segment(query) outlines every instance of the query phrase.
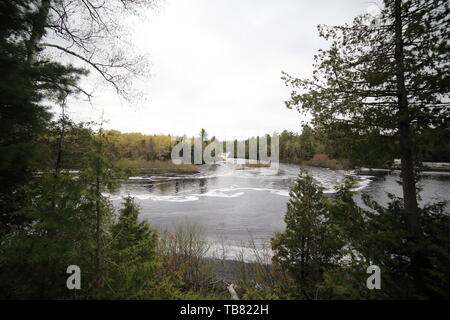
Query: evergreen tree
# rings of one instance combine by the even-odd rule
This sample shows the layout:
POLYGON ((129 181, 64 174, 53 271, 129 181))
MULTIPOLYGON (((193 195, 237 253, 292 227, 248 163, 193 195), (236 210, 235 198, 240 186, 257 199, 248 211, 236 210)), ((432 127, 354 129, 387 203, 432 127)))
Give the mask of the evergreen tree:
POLYGON ((417 176, 414 166, 420 146, 414 137, 429 127, 449 127, 450 107, 447 97, 449 92, 449 45, 448 41, 449 21, 449 3, 444 0, 435 1, 417 0, 406 1, 398 0, 385 0, 383 9, 378 17, 368 15, 357 17, 351 25, 332 27, 319 27, 321 36, 332 41, 329 49, 320 51, 316 58, 315 72, 312 79, 296 79, 286 75, 285 80, 294 87, 288 107, 297 107, 300 112, 311 112, 317 129, 326 132, 341 130, 346 131, 345 138, 354 137, 346 142, 354 146, 350 150, 361 154, 377 145, 379 151, 371 160, 375 165, 378 159, 394 158, 394 154, 386 154, 394 148, 370 142, 381 142, 384 136, 393 137, 383 141, 398 141, 401 160, 401 172, 405 220, 409 235, 408 239, 418 251, 411 251, 411 264, 416 285, 419 291, 423 290, 424 276, 420 271, 426 263, 419 249, 423 236, 421 232, 421 211, 418 206, 416 182, 417 176))
POLYGON ((44 133, 51 116, 46 105, 42 102, 44 98, 48 101, 61 102, 63 98, 74 91, 78 78, 86 72, 70 65, 64 66, 55 62, 45 61, 41 63, 33 63, 29 60, 28 49, 28 40, 32 33, 36 14, 33 10, 34 1, 21 0, 23 1, 1 1, 0 17, 0 75, 0 223, 2 227, 0 234, 6 232, 23 221, 23 217, 13 214, 18 208, 23 194, 17 192, 19 187, 32 179, 32 171, 37 169, 39 160, 43 155, 37 138, 44 133))
POLYGON ((299 138, 300 142, 301 156, 302 159, 306 160, 310 159, 314 156, 315 152, 315 140, 314 133, 312 129, 312 128, 307 125, 303 125, 302 132, 299 138))
POLYGON ((75 264, 79 266, 83 272, 83 289, 88 287, 84 280, 88 278, 91 262, 89 258, 94 244, 93 241, 90 214, 91 207, 84 196, 85 186, 69 174, 61 174, 56 178, 52 173, 41 176, 39 180, 20 189, 25 198, 21 203, 21 207, 17 214, 27 219, 28 223, 7 234, 2 240, 0 263, 2 270, 0 278, 0 295, 3 299, 7 298, 20 299, 49 299, 69 297, 71 293, 65 286, 67 277, 66 270, 69 265, 75 264))
POLYGON ((321 188, 314 183, 313 179, 307 172, 302 170, 298 178, 291 187, 289 200, 285 217, 286 227, 285 232, 277 234, 272 241, 272 248, 274 252, 274 263, 288 272, 295 286, 289 294, 295 298, 308 299, 316 299, 318 290, 323 281, 324 272, 337 267, 343 253, 342 248, 344 244, 334 225, 328 205, 321 188))
POLYGON ((148 223, 144 221, 138 222, 139 208, 134 202, 133 197, 127 196, 122 204, 117 221, 111 228, 110 239, 111 245, 109 249, 111 253, 108 266, 109 274, 109 285, 111 289, 107 294, 108 298, 135 299, 170 299, 179 294, 173 284, 170 278, 161 271, 162 263, 157 251, 158 238, 156 232, 149 227, 148 223))

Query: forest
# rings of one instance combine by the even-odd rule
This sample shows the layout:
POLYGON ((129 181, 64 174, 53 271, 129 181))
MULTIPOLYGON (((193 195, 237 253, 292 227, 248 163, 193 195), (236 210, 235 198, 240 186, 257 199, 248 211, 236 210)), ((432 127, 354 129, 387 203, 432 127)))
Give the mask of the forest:
MULTIPOLYGON (((261 254, 256 262, 236 261, 234 268, 236 290, 216 271, 230 263, 207 258, 208 244, 202 236, 201 226, 187 223, 170 232, 157 231, 150 222, 139 220, 140 206, 131 196, 124 197, 120 208, 115 207, 107 195, 138 170, 166 173, 176 171, 188 174, 199 172, 196 165, 175 166, 170 160, 172 147, 185 137, 156 134, 127 133, 103 128, 102 124, 71 121, 67 112, 69 97, 92 97, 82 86, 82 81, 89 73, 98 73, 118 94, 127 99, 132 75, 139 72, 138 60, 108 48, 118 37, 111 11, 145 10, 153 1, 21 0, 0 2, 0 299, 229 299, 232 291, 244 299, 448 299, 450 283, 450 219, 447 201, 419 205, 420 191, 418 184, 422 161, 450 162, 449 45, 449 5, 447 1, 385 0, 381 16, 376 22, 364 15, 356 17, 352 25, 331 27, 319 26, 319 34, 331 44, 315 56, 315 76, 311 79, 300 79, 283 72, 283 80, 293 90, 285 106, 313 115, 311 123, 300 128, 298 133, 284 131, 280 132, 280 162, 302 164, 298 178, 291 187, 284 217, 286 230, 273 235, 270 245, 274 256, 261 254), (363 195, 364 208, 355 203, 354 180, 349 176, 338 186, 334 197, 326 196, 322 187, 315 182, 304 166, 319 166, 337 169, 368 168, 390 168, 395 158, 401 160, 402 197, 391 195, 388 206, 382 206, 367 195, 363 195), (368 265, 378 265, 383 271, 383 290, 367 290, 365 279, 368 265), (82 271, 81 290, 69 290, 66 286, 69 265, 77 265, 82 271), (48 48, 82 61, 83 66, 58 59, 48 52, 48 48), (74 24, 74 18, 90 22, 82 27, 74 24), (50 35, 58 40, 50 43, 50 35)), ((199 134, 204 144, 219 138, 208 138, 203 128, 199 134)))
MULTIPOLYGON (((392 168, 392 158, 401 158, 400 150, 394 146, 398 145, 396 137, 387 135, 379 137, 381 144, 393 146, 393 157, 382 162, 379 158, 375 163, 372 159, 377 158, 369 155, 372 151, 371 144, 360 142, 368 147, 362 149, 362 154, 348 152, 348 150, 342 150, 342 145, 334 144, 332 138, 319 131, 314 131, 308 124, 300 128, 300 133, 296 133, 285 130, 279 133, 279 158, 281 162, 323 167, 335 169, 352 169, 361 167, 376 168, 392 168)), ((109 151, 112 156, 119 166, 146 168, 144 167, 159 166, 155 161, 166 162, 166 171, 186 170, 184 172, 195 172, 195 167, 184 165, 180 167, 170 165, 172 147, 181 141, 188 141, 191 145, 191 159, 193 159, 195 137, 163 135, 147 135, 140 133, 122 133, 116 130, 106 130, 105 134, 110 146, 109 151)), ((417 142, 417 160, 423 162, 450 162, 450 144, 445 141, 450 141, 449 130, 438 128, 429 128, 414 138, 417 142)), ((245 158, 249 160, 249 139, 255 139, 258 147, 260 137, 258 136, 241 141, 236 140, 230 141, 233 145, 233 155, 237 158, 237 142, 243 143, 245 147, 245 158)), ((198 137, 203 137, 203 149, 217 139, 214 135, 210 140, 205 129, 201 129, 198 137)), ((267 143, 267 151, 269 157, 271 153, 271 134, 265 136, 267 143)), ((66 163, 65 168, 77 168, 76 164, 66 163)), ((226 151, 228 141, 222 141, 222 149, 226 151)))

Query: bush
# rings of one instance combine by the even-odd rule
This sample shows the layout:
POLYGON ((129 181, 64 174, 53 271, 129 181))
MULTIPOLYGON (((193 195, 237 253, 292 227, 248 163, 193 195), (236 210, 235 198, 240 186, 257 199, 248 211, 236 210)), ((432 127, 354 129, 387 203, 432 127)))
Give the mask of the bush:
POLYGON ((210 247, 204 236, 204 231, 201 226, 188 220, 183 223, 176 226, 175 230, 171 232, 167 230, 161 233, 159 244, 159 251, 162 258, 165 270, 171 274, 179 276, 185 291, 191 291, 206 294, 214 292, 217 288, 217 281, 213 265, 206 255, 210 247))

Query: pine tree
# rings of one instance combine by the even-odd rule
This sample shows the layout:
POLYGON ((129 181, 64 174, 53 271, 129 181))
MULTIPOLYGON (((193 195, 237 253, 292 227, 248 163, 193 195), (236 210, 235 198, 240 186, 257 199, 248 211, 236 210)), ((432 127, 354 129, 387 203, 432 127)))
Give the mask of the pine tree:
POLYGON ((18 208, 21 201, 22 194, 16 191, 32 179, 32 171, 37 169, 42 154, 38 139, 45 131, 51 116, 47 106, 43 104, 44 97, 47 101, 60 102, 66 95, 74 92, 78 78, 86 72, 70 65, 64 66, 58 63, 46 61, 38 64, 30 62, 28 52, 28 40, 32 33, 33 26, 36 16, 33 10, 33 1, 2 1, 0 13, 0 146, 0 223, 2 227, 0 233, 6 232, 23 221, 23 217, 13 214, 18 208))
POLYGON ((110 259, 111 262, 108 267, 109 273, 109 284, 113 290, 107 296, 114 298, 124 298, 128 299, 133 298, 141 299, 160 298, 169 298, 175 291, 172 285, 161 271, 161 263, 160 258, 157 253, 157 233, 149 227, 148 223, 144 221, 138 222, 139 208, 134 202, 133 197, 127 196, 122 204, 117 221, 111 228, 110 240, 111 244, 110 248, 111 252, 110 259))

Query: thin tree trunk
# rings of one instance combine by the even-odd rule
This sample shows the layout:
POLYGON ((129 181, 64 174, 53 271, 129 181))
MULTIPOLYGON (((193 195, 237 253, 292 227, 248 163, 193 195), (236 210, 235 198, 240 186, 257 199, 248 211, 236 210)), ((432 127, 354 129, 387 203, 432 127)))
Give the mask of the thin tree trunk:
POLYGON ((405 82, 404 51, 402 16, 402 0, 395 0, 395 45, 396 75, 398 98, 399 120, 400 143, 401 149, 401 173, 404 202, 406 224, 410 235, 410 243, 412 244, 413 252, 411 258, 412 273, 416 283, 416 287, 423 288, 423 280, 421 272, 421 267, 423 263, 422 255, 417 251, 418 241, 420 241, 421 235, 420 217, 418 208, 416 184, 412 152, 411 128, 410 124, 411 122, 408 108, 407 93, 405 82))
POLYGON ((233 300, 240 300, 239 297, 236 292, 234 288, 234 284, 230 284, 227 288, 233 300))
POLYGON ((401 13, 401 0, 395 0, 395 31, 396 45, 395 52, 398 99, 399 117, 400 140, 401 152, 401 169, 402 185, 404 197, 404 204, 407 215, 406 219, 409 230, 414 235, 418 236, 420 232, 420 222, 418 210, 417 195, 411 146, 412 144, 411 138, 410 117, 408 108, 407 93, 405 83, 404 56, 403 49, 403 41, 401 13))
POLYGON ((65 132, 66 126, 65 107, 64 105, 62 106, 61 129, 60 134, 58 142, 58 147, 56 160, 55 165, 55 172, 54 170, 55 177, 57 177, 61 168, 62 156, 62 150, 64 142, 65 132))
POLYGON ((50 9, 50 0, 42 0, 37 13, 33 21, 31 33, 30 38, 27 43, 27 61, 30 65, 35 62, 36 56, 38 49, 37 45, 44 35, 48 17, 50 9))
POLYGON ((65 101, 63 101, 62 110, 61 125, 61 129, 58 140, 57 153, 55 164, 54 172, 53 174, 55 181, 53 185, 52 210, 56 210, 56 196, 57 180, 58 180, 61 167, 62 157, 62 150, 64 142, 66 125, 65 108, 65 101))
POLYGON ((98 282, 100 279, 100 267, 101 243, 100 245, 101 237, 101 218, 100 197, 100 183, 99 178, 97 175, 96 182, 96 197, 97 195, 96 204, 96 245, 95 266, 95 270, 98 282))

